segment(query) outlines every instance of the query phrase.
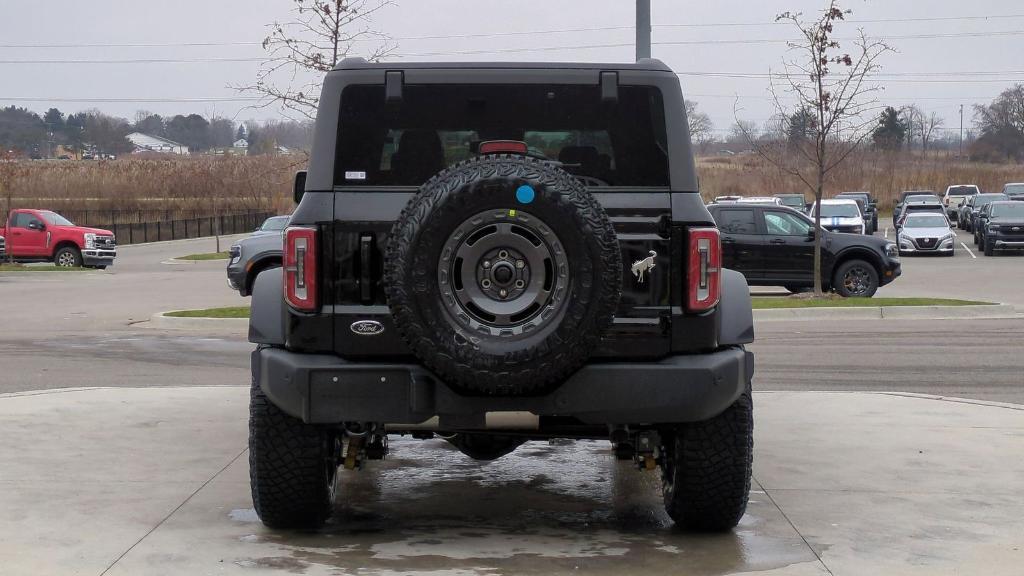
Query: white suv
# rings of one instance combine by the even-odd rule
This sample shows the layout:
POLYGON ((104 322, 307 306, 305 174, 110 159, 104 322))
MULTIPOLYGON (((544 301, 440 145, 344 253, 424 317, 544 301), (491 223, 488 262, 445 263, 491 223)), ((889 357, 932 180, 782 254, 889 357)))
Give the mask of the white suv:
MULTIPOLYGON (((859 204, 853 199, 826 199, 821 202, 821 225, 828 230, 843 233, 864 234, 866 229, 864 217, 859 204)), ((811 219, 815 218, 819 208, 816 202, 808 213, 811 219)))

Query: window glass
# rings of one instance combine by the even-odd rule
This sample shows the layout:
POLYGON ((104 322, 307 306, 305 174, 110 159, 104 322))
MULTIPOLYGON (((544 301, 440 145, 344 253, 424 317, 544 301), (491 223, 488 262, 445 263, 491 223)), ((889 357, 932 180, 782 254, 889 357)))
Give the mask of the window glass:
POLYGON ((1014 203, 998 204, 992 204, 991 216, 997 216, 1001 218, 1009 217, 1018 218, 1024 218, 1024 202, 1012 202, 1014 203))
POLYGON ((49 224, 59 226, 74 226, 74 224, 62 216, 56 213, 49 211, 43 211, 41 213, 43 217, 49 224))
POLYGON ((267 219, 261 227, 261 231, 281 231, 286 228, 290 217, 273 217, 267 219))
POLYGON ((757 233, 753 210, 731 210, 721 210, 716 221, 721 232, 728 234, 755 234, 757 233))
POLYGON ((11 226, 21 228, 28 228, 31 221, 39 221, 32 214, 25 212, 17 212, 13 217, 11 226))
POLYGON ((769 235, 807 236, 812 229, 812 225, 799 217, 792 214, 774 211, 766 211, 764 214, 766 229, 769 235))
POLYGON ((476 155, 480 142, 495 140, 525 141, 530 155, 556 162, 591 186, 667 187, 669 183, 664 107, 660 91, 650 86, 619 86, 619 102, 612 106, 602 101, 599 86, 569 85, 404 85, 401 103, 386 103, 382 85, 353 85, 343 90, 335 166, 336 185, 363 185, 418 186, 446 167, 476 155))
POLYGON ((861 214, 857 204, 822 204, 820 208, 822 217, 825 218, 837 217, 852 218, 859 217, 861 214))
POLYGON ((974 186, 953 186, 948 191, 948 195, 953 196, 965 196, 974 195, 978 193, 978 189, 974 186))
POLYGON ((916 215, 907 218, 905 225, 908 228, 936 228, 948 226, 948 222, 943 216, 935 215, 916 215))
POLYGON ((1003 193, 1009 195, 1017 195, 1024 194, 1024 184, 1009 184, 1004 187, 1003 193))

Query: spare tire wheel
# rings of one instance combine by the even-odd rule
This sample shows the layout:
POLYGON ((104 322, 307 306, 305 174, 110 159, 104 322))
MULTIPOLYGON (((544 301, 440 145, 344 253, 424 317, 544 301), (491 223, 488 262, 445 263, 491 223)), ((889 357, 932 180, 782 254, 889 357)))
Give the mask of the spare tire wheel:
POLYGON ((503 154, 477 157, 450 167, 429 180, 410 201, 394 225, 387 243, 384 282, 388 301, 396 326, 413 353, 450 386, 468 392, 492 395, 513 395, 540 391, 559 383, 585 363, 612 319, 621 294, 622 263, 615 231, 601 206, 573 176, 546 161, 529 157, 503 154))

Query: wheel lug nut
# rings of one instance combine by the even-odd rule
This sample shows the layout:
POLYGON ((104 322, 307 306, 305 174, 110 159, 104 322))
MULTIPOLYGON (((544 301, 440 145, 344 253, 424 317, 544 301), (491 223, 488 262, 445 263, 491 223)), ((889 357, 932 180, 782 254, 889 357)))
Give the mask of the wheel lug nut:
POLYGON ((487 260, 485 260, 482 265, 486 269, 491 267, 491 262, 487 260))
POLYGON ((523 269, 525 266, 525 262, 522 260, 517 260, 516 263, 516 267, 519 269, 523 269))
POLYGON ((506 297, 508 293, 506 289, 501 289, 499 292, 500 296, 502 297, 506 297))

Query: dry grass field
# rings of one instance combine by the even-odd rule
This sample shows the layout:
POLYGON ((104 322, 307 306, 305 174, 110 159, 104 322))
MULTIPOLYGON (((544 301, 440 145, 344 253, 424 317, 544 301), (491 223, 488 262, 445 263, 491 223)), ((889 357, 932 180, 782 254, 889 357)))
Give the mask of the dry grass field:
MULTIPOLYGON (((0 169, 0 203, 6 199, 9 184, 13 207, 44 207, 56 210, 196 210, 206 212, 226 209, 265 209, 282 213, 290 211, 293 173, 305 167, 305 156, 255 157, 128 158, 112 161, 25 161, 5 163, 0 169)), ((948 184, 975 183, 987 191, 999 191, 1005 182, 1024 181, 1024 165, 969 163, 941 155, 923 156, 866 151, 853 157, 831 174, 826 185, 826 197, 842 191, 867 190, 875 194, 883 210, 888 210, 895 195, 904 190, 929 189, 942 192, 948 184)), ((697 162, 702 192, 706 199, 731 194, 756 196, 787 192, 802 192, 810 198, 812 193, 795 178, 787 175, 754 154, 726 157, 702 157, 697 162)))
MULTIPOLYGON (((944 155, 910 156, 905 153, 888 153, 865 151, 849 158, 847 162, 832 172, 826 182, 825 196, 829 197, 844 191, 871 191, 878 199, 883 211, 891 208, 893 198, 904 190, 931 190, 941 193, 951 184, 977 184, 984 191, 1000 191, 1006 182, 1024 182, 1024 164, 992 164, 965 162, 944 155)), ((697 164, 702 194, 707 200, 721 195, 766 196, 778 193, 803 193, 810 199, 813 193, 798 179, 788 175, 754 154, 699 158, 697 164)))
POLYGON ((280 212, 290 210, 293 173, 305 167, 306 156, 251 157, 129 158, 110 161, 14 161, 0 167, 0 202, 5 202, 10 193, 12 207, 44 207, 58 211, 105 210, 195 210, 208 212, 225 209, 267 209, 280 212))

